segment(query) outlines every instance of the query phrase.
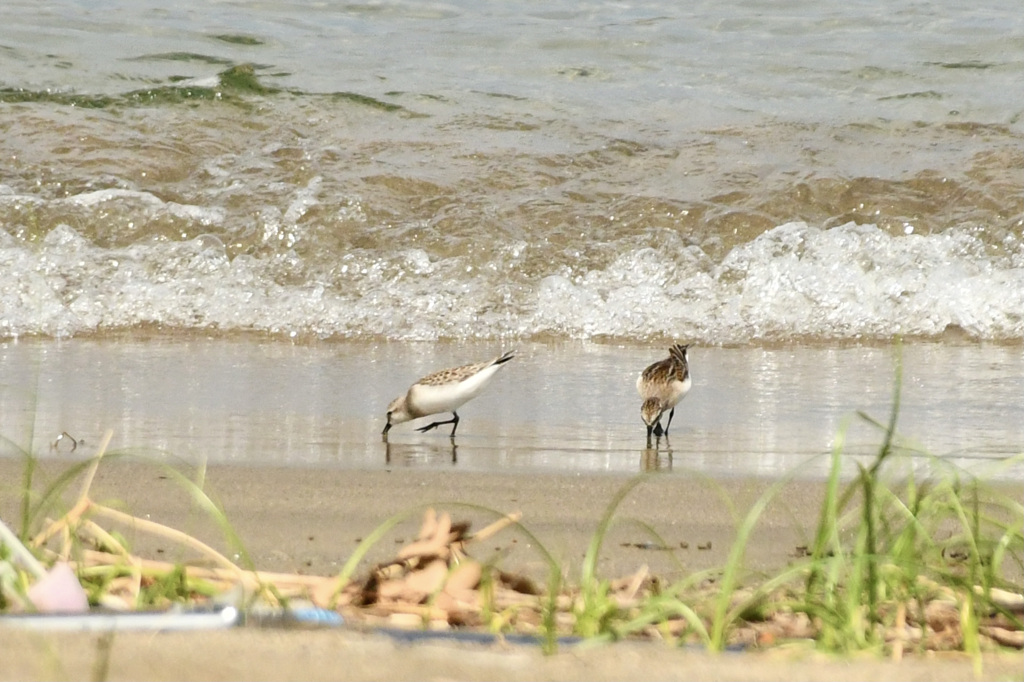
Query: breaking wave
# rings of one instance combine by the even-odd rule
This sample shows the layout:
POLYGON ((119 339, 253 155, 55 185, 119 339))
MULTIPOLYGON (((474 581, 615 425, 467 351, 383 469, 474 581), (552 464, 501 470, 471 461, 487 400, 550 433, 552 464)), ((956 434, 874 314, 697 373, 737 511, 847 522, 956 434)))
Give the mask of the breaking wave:
MULTIPOLYGON (((1024 339, 1024 243, 1011 233, 997 249, 965 227, 935 233, 894 235, 874 225, 850 223, 825 229, 794 221, 771 229, 716 256, 668 228, 641 240, 624 235, 603 245, 604 258, 585 257, 542 239, 512 239, 498 233, 461 236, 442 256, 417 248, 371 246, 335 252, 298 251, 283 242, 273 249, 234 254, 215 231, 183 241, 159 234, 122 245, 98 245, 65 222, 37 237, 0 230, 0 336, 46 335, 67 336, 154 325, 171 330, 263 331, 282 335, 416 340, 520 337, 644 339, 665 336, 709 344, 799 338, 830 340, 940 335, 953 329, 979 340, 1024 339), (492 244, 487 250, 472 248, 481 241, 492 244)), ((145 192, 105 190, 61 199, 72 212, 127 199, 145 208, 145 218, 176 218, 215 227, 224 219, 218 210, 165 202, 145 192)), ((0 199, 7 204, 34 200, 6 193, 0 199)))

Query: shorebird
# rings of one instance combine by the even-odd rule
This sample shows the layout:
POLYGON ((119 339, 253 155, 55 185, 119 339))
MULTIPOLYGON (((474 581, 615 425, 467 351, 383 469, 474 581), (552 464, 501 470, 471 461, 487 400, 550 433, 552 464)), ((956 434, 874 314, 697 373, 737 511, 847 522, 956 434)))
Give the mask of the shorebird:
POLYGON ((453 419, 435 422, 417 429, 421 433, 449 423, 453 425, 450 436, 454 437, 460 419, 456 411, 462 405, 479 394, 500 368, 514 357, 514 349, 492 360, 437 371, 422 378, 410 387, 405 395, 400 396, 391 402, 387 409, 387 422, 381 434, 386 441, 388 432, 394 425, 422 417, 450 411, 453 419))
POLYGON ((638 378, 636 385, 643 402, 641 408, 641 416, 647 426, 648 442, 652 434, 656 436, 667 435, 674 413, 674 408, 690 389, 692 382, 689 372, 686 352, 690 345, 675 344, 669 348, 669 358, 656 362, 645 368, 638 378), (668 420, 663 430, 660 421, 665 411, 669 411, 668 420))

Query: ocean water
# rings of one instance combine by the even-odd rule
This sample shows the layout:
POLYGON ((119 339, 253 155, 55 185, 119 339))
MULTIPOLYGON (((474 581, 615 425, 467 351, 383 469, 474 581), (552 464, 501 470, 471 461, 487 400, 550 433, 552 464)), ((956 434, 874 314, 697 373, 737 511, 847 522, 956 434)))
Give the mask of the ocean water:
POLYGON ((706 345, 809 341, 824 344, 903 337, 1019 345, 1024 336, 1024 19, 1017 0, 910 2, 788 0, 784 2, 318 2, 4 0, 0 13, 0 338, 80 336, 135 329, 224 333, 258 331, 286 338, 394 341, 474 340, 651 342, 671 338, 706 345))

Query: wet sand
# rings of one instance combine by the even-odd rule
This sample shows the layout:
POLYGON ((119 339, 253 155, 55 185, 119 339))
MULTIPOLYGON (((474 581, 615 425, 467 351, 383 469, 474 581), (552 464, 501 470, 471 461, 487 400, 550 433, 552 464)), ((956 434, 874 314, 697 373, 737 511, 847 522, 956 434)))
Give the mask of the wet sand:
MULTIPOLYGON (((504 513, 521 512, 523 532, 510 529, 494 537, 477 558, 485 560, 500 555, 502 566, 543 582, 549 573, 545 553, 550 554, 571 578, 579 575, 580 563, 606 509, 633 477, 595 474, 501 475, 474 472, 415 470, 354 471, 299 468, 212 466, 206 472, 206 491, 222 507, 256 567, 266 571, 328 575, 338 571, 359 542, 391 517, 404 514, 409 517, 368 553, 366 562, 390 560, 400 544, 414 538, 426 506, 450 512, 454 520, 469 520, 477 530, 504 513)), ((603 545, 599 569, 607 577, 624 577, 644 565, 668 579, 725 563, 737 521, 773 483, 767 480, 690 478, 649 474, 622 500, 603 545), (668 549, 651 549, 664 543, 668 549)), ((161 465, 110 460, 101 465, 93 482, 92 499, 113 504, 134 515, 177 527, 222 550, 227 550, 222 533, 191 501, 188 493, 161 465)), ((786 565, 799 545, 808 544, 823 493, 821 483, 796 482, 783 487, 765 512, 746 554, 752 571, 770 571, 786 565)), ((191 557, 175 555, 172 545, 123 529, 134 549, 144 556, 172 561, 191 557)), ((66 466, 55 462, 40 462, 36 489, 66 466)), ((0 459, 3 481, 20 481, 20 464, 0 459)), ((4 490, 3 518, 14 518, 12 490, 4 490)))
MULTIPOLYGON (((119 633, 112 642, 109 679, 379 679, 554 680, 615 679, 908 680, 957 680, 971 677, 971 663, 963 656, 944 654, 892 663, 869 657, 834 659, 811 652, 808 646, 714 657, 696 650, 674 650, 658 644, 622 644, 596 649, 565 648, 555 657, 544 657, 536 647, 501 644, 466 644, 448 640, 408 643, 385 636, 347 630, 305 632, 241 629, 198 633, 119 633)), ((521 511, 523 526, 556 558, 572 580, 606 506, 630 476, 555 474, 542 476, 420 470, 349 471, 302 468, 212 466, 207 472, 206 491, 222 505, 258 569, 328 575, 337 572, 358 541, 394 514, 410 512, 410 520, 387 535, 361 565, 361 573, 374 561, 392 558, 399 542, 411 539, 425 504, 450 511, 454 518, 472 520, 476 529, 494 517, 462 505, 481 505, 500 512, 521 511)), ((734 535, 734 511, 744 513, 774 482, 761 479, 715 479, 650 474, 623 500, 602 550, 598 572, 607 578, 622 577, 645 565, 667 580, 724 563, 734 535), (672 551, 646 548, 653 539, 636 521, 654 528, 672 551)), ((91 495, 97 501, 115 502, 131 513, 182 529, 224 551, 227 547, 218 528, 191 505, 187 494, 158 465, 111 460, 100 466, 91 495)), ((0 639, 0 679, 84 678, 95 669, 100 636, 6 632, 0 639)), ((755 574, 786 566, 798 544, 805 544, 817 515, 823 488, 821 482, 798 481, 784 486, 765 512, 746 554, 746 566, 755 574)), ((502 566, 543 580, 547 567, 527 535, 508 529, 474 552, 503 554, 502 566)), ((10 483, 21 479, 20 463, 0 459, 3 519, 18 518, 10 483)), ((166 543, 125 531, 139 555, 166 560, 189 559, 166 543)), ((986 679, 1022 679, 1021 655, 986 658, 986 679)), ((64 464, 41 462, 39 484, 60 472, 64 464)))

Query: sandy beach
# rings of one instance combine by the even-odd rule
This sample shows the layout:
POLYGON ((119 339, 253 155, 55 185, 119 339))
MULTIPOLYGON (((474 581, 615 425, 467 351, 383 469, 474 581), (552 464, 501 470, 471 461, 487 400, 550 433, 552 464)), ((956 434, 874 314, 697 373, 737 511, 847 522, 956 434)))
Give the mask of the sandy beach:
MULTIPOLYGON (((949 653, 909 658, 897 664, 866 655, 852 660, 822 656, 805 646, 718 656, 651 643, 618 644, 596 648, 563 647, 557 655, 546 658, 537 647, 500 643, 469 644, 441 638, 412 644, 390 636, 343 628, 322 631, 290 631, 246 628, 190 633, 121 633, 111 640, 108 679, 330 679, 345 680, 456 679, 477 680, 692 679, 831 680, 957 680, 971 678, 971 663, 966 656, 949 653)), ((413 537, 423 507, 429 505, 480 527, 494 517, 465 505, 477 505, 500 512, 521 511, 523 525, 563 566, 570 579, 578 574, 579 562, 607 505, 630 477, 610 475, 508 475, 400 469, 368 472, 288 468, 213 466, 207 472, 206 491, 222 505, 255 564, 261 570, 328 575, 336 572, 359 541, 392 515, 409 512, 409 522, 398 526, 375 546, 361 568, 392 557, 397 546, 413 537)), ((622 577, 645 565, 665 579, 724 563, 736 529, 732 509, 743 514, 773 483, 767 480, 690 478, 649 475, 623 500, 602 550, 598 572, 607 578, 622 577), (649 549, 651 537, 637 522, 650 525, 673 551, 649 549)), ((93 499, 118 505, 133 514, 181 529, 227 552, 221 532, 191 504, 185 492, 158 465, 112 461, 102 463, 93 486, 93 499)), ((98 634, 62 634, 9 631, 0 640, 2 679, 81 679, 94 672, 102 642, 98 634)), ((798 544, 805 544, 821 498, 821 483, 804 481, 784 486, 764 515, 748 548, 746 566, 755 573, 785 567, 798 544)), ((491 551, 503 554, 502 567, 543 579, 546 565, 525 534, 509 529, 494 537, 491 551)), ((1021 655, 992 655, 985 659, 985 679, 1022 679, 1021 655)), ((137 552, 147 558, 188 559, 165 542, 125 532, 137 552)), ((4 519, 16 518, 10 482, 20 480, 20 462, 0 459, 4 519)), ((41 462, 40 482, 62 470, 59 463, 41 462)))
MULTIPOLYGON (((522 512, 521 524, 563 568, 569 577, 579 576, 579 565, 601 518, 618 491, 631 480, 630 476, 557 474, 541 476, 402 469, 364 471, 258 467, 213 466, 206 473, 206 491, 220 503, 256 567, 266 571, 328 575, 337 572, 360 540, 393 516, 405 513, 409 518, 372 549, 365 560, 370 563, 392 559, 397 546, 414 538, 426 506, 450 512, 454 520, 469 520, 478 529, 505 513, 522 512)), ((609 578, 630 575, 643 565, 667 579, 724 564, 737 522, 734 513, 744 513, 773 483, 765 480, 688 478, 649 474, 621 503, 603 548, 598 570, 609 578), (659 543, 642 527, 646 523, 673 551, 647 549, 659 543)), ((178 528, 227 553, 227 547, 218 526, 191 503, 188 493, 158 465, 110 460, 98 469, 91 495, 134 515, 178 528)), ((785 565, 799 545, 806 545, 818 512, 823 485, 803 482, 785 486, 765 513, 747 553, 747 566, 754 571, 769 571, 785 565)), ((487 551, 502 555, 501 566, 543 582, 549 569, 541 552, 526 534, 511 529, 497 536, 487 551)), ((144 534, 123 530, 140 555, 164 560, 189 559, 144 534)), ((4 481, 20 481, 19 463, 0 459, 4 481)), ((42 479, 62 470, 61 464, 42 462, 38 474, 42 479)), ((15 496, 5 490, 4 518, 12 518, 16 511, 8 504, 15 496)))

